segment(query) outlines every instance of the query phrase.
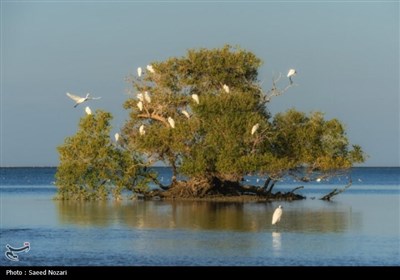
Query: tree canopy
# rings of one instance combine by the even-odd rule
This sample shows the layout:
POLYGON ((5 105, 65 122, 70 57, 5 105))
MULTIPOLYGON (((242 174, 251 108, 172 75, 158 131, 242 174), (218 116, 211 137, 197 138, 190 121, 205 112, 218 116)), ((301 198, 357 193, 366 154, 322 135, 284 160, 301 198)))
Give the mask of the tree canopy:
POLYGON ((189 50, 185 56, 170 58, 164 61, 154 62, 127 79, 132 87, 131 94, 123 106, 129 111, 129 117, 122 129, 119 150, 109 141, 109 115, 101 111, 82 120, 77 135, 68 139, 59 149, 61 160, 59 171, 70 169, 81 176, 59 176, 59 184, 72 185, 86 191, 103 188, 102 179, 107 178, 119 186, 132 186, 138 183, 136 179, 140 173, 137 167, 140 162, 150 166, 159 160, 172 167, 173 173, 172 184, 164 187, 172 191, 179 188, 179 193, 194 197, 212 193, 226 193, 227 188, 239 192, 244 175, 256 174, 267 178, 263 187, 256 189, 257 193, 268 194, 279 179, 288 175, 305 182, 346 172, 353 164, 365 161, 361 147, 349 144, 343 124, 336 119, 326 120, 321 112, 307 114, 293 109, 272 116, 268 109, 273 97, 282 94, 294 86, 291 79, 283 80, 281 75, 273 79, 271 89, 264 91, 258 79, 258 70, 263 62, 251 52, 227 45, 221 48, 189 50), (178 175, 184 175, 188 180, 178 180, 178 175))

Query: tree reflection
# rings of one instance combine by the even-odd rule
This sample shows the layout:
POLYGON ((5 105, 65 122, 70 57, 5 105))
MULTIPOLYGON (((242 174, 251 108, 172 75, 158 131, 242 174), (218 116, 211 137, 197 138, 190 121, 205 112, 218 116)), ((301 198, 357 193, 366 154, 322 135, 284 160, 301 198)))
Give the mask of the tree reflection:
POLYGON ((346 230, 351 225, 360 224, 360 216, 352 213, 349 207, 343 206, 329 206, 323 209, 302 208, 298 209, 285 209, 280 225, 271 226, 271 219, 274 208, 271 204, 261 203, 237 203, 203 202, 145 201, 101 202, 56 201, 60 223, 74 224, 81 226, 99 226, 103 227, 114 226, 123 226, 144 229, 160 228, 165 229, 215 230, 227 230, 253 232, 266 231, 281 232, 285 231, 292 232, 296 231, 305 232, 338 232, 346 230))

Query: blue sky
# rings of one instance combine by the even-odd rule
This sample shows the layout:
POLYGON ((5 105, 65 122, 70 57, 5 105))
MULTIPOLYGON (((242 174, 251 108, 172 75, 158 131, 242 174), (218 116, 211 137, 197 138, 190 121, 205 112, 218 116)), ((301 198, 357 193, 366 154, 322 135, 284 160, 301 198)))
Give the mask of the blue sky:
POLYGON ((366 166, 399 166, 400 125, 399 120, 399 2, 315 2, 291 1, 283 2, 261 1, 248 2, 234 1, 213 2, 165 1, 150 2, 120 1, 113 2, 101 1, 1 1, 1 166, 53 166, 58 164, 57 146, 63 143, 64 138, 75 133, 79 119, 84 113, 84 106, 73 107, 73 102, 64 94, 68 91, 83 96, 87 91, 103 99, 89 103, 92 110, 101 108, 114 114, 113 133, 122 127, 127 114, 122 107, 129 85, 123 80, 138 67, 173 56, 183 56, 188 48, 220 47, 225 44, 238 45, 254 53, 264 61, 259 78, 268 90, 273 75, 293 67, 297 69, 296 87, 271 102, 270 109, 274 113, 294 107, 305 112, 324 111, 327 118, 338 118, 346 125, 351 142, 361 145, 369 156, 366 166))

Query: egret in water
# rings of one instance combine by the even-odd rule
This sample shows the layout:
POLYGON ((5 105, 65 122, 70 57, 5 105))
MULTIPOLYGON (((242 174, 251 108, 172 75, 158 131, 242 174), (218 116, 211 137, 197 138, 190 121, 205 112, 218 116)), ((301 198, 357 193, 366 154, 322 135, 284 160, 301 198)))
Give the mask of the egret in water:
POLYGON ((142 73, 142 68, 140 67, 138 67, 137 70, 138 77, 141 77, 142 73))
POLYGON ((149 72, 154 73, 155 73, 155 71, 152 65, 147 65, 146 68, 149 72))
POLYGON ((137 104, 137 106, 141 112, 143 109, 143 102, 141 101, 140 100, 137 104))
POLYGON ((117 143, 120 137, 119 133, 115 133, 114 138, 115 136, 115 140, 117 143))
POLYGON ((280 204, 278 207, 279 208, 276 208, 273 214, 272 221, 272 225, 273 225, 279 222, 281 218, 283 212, 283 208, 280 204))
POLYGON ((257 131, 259 127, 259 123, 258 123, 254 125, 251 130, 251 135, 252 135, 257 131))
POLYGON ((192 96, 191 96, 194 101, 198 104, 199 104, 199 96, 196 94, 192 94, 192 96))
POLYGON ((95 97, 97 98, 91 97, 89 97, 90 93, 87 93, 86 97, 82 97, 74 95, 68 92, 67 91, 66 95, 76 102, 74 106, 75 107, 76 107, 80 104, 88 100, 96 100, 102 98, 100 97, 95 97))
POLYGON ((87 115, 91 115, 92 113, 91 109, 89 108, 91 107, 86 106, 85 109, 85 111, 87 115))
POLYGON ((228 87, 225 83, 223 86, 224 91, 227 93, 231 92, 230 91, 229 86, 228 87))
POLYGON ((168 123, 170 124, 171 128, 175 128, 175 121, 170 117, 168 117, 168 123))
POLYGON ((144 95, 145 100, 147 101, 145 102, 151 103, 151 98, 148 92, 146 91, 144 95))
POLYGON ((295 69, 290 69, 288 72, 287 77, 288 77, 290 81, 290 85, 291 84, 293 83, 292 78, 292 77, 296 75, 297 73, 295 69))
POLYGON ((139 129, 139 132, 141 136, 145 134, 145 132, 144 125, 141 125, 139 129))
POLYGON ((189 119, 190 118, 190 114, 185 110, 182 110, 182 114, 184 115, 189 119))

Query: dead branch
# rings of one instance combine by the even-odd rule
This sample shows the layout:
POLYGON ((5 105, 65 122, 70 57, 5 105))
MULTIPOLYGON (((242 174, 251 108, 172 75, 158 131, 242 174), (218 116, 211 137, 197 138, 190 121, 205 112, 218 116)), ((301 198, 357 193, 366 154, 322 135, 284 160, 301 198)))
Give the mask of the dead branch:
POLYGON ((343 188, 341 189, 337 189, 337 188, 332 191, 326 195, 319 199, 321 200, 325 200, 330 201, 332 197, 339 194, 343 192, 347 189, 352 185, 352 180, 350 179, 348 184, 343 188))

